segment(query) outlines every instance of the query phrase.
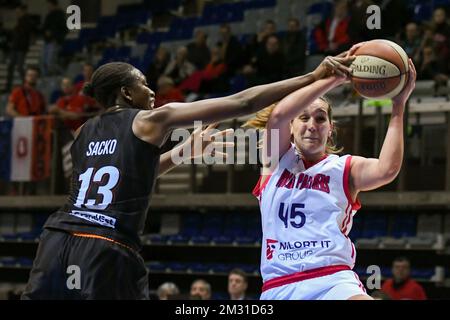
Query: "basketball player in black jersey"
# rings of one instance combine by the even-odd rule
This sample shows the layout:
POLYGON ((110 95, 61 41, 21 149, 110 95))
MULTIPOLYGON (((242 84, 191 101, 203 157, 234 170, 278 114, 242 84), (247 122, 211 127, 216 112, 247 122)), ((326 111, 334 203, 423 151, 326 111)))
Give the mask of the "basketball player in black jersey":
POLYGON ((209 123, 253 113, 277 101, 294 91, 335 72, 351 72, 348 67, 355 57, 349 54, 333 57, 328 57, 312 72, 307 75, 251 88, 230 96, 188 103, 170 103, 153 111, 154 93, 149 87, 143 74, 131 65, 124 63, 108 63, 98 68, 84 89, 86 94, 95 98, 107 111, 89 120, 79 129, 71 150, 73 169, 71 191, 65 205, 50 216, 45 224, 35 260, 22 299, 148 299, 148 279, 146 267, 139 253, 141 246, 139 236, 143 231, 150 194, 157 176, 174 166, 167 153, 160 157, 160 149, 173 128, 192 127, 195 120, 209 123), (79 271, 79 287, 76 281, 71 284, 69 278, 74 271, 79 271))

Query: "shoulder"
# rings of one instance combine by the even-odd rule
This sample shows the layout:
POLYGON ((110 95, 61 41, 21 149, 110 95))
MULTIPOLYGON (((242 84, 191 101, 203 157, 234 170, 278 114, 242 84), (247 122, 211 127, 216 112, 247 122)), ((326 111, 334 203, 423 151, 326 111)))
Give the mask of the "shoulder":
POLYGON ((166 106, 152 110, 143 110, 138 112, 134 118, 132 124, 132 130, 135 136, 143 141, 157 145, 160 145, 160 143, 163 139, 164 134, 163 133, 167 131, 168 125, 168 120, 172 111, 171 106, 167 104, 167 108, 166 106))

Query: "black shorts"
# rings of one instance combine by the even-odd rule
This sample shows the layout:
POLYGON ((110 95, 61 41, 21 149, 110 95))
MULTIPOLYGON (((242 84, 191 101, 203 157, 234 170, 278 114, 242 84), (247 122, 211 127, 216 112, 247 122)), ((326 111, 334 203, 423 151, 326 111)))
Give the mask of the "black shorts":
POLYGON ((36 258, 35 258, 28 283, 21 299, 134 299, 148 299, 149 290, 147 269, 141 256, 136 252, 119 244, 105 240, 75 236, 63 231, 46 229, 41 235, 36 258))

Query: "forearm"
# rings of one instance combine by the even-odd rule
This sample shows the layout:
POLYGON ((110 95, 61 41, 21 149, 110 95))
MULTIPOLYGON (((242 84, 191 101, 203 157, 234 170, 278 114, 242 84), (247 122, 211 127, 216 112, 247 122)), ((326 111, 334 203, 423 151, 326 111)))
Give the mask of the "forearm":
POLYGON ((172 103, 158 109, 163 113, 167 113, 167 117, 162 119, 168 128, 185 127, 193 127, 194 121, 201 121, 205 124, 222 121, 226 119, 233 118, 253 113, 280 100, 289 94, 312 83, 315 79, 314 75, 311 73, 307 75, 277 82, 270 84, 253 87, 233 95, 221 98, 210 99, 188 103, 172 103))
POLYGON ((303 110, 305 108, 312 104, 315 100, 340 84, 339 79, 333 77, 319 80, 294 92, 286 97, 277 104, 272 113, 269 123, 274 125, 277 121, 277 126, 284 125, 299 115, 303 110))
POLYGON ((249 113, 257 112, 261 109, 270 105, 282 99, 288 95, 315 82, 315 77, 313 73, 308 73, 308 74, 269 84, 253 87, 236 94, 236 97, 244 102, 249 108, 249 113))
POLYGON ((403 106, 394 104, 393 106, 393 110, 384 142, 379 156, 379 160, 378 164, 380 172, 381 173, 394 179, 400 170, 402 164, 404 151, 404 147, 403 110, 403 106))
POLYGON ((183 156, 183 145, 179 145, 171 150, 167 152, 166 152, 160 156, 158 175, 158 177, 162 176, 163 175, 171 170, 177 166, 179 164, 175 164, 172 160, 172 156, 173 154, 177 154, 177 158, 182 158, 183 156))

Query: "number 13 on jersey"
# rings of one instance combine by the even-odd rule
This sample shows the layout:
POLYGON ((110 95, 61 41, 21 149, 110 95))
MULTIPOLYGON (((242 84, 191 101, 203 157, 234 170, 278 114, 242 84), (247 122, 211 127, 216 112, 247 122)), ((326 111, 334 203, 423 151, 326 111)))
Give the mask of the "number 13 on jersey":
POLYGON ((294 203, 290 205, 282 202, 281 201, 278 213, 278 217, 283 221, 285 228, 291 226, 295 228, 302 228, 306 221, 306 217, 304 213, 299 209, 303 209, 306 205, 299 203, 294 203))

